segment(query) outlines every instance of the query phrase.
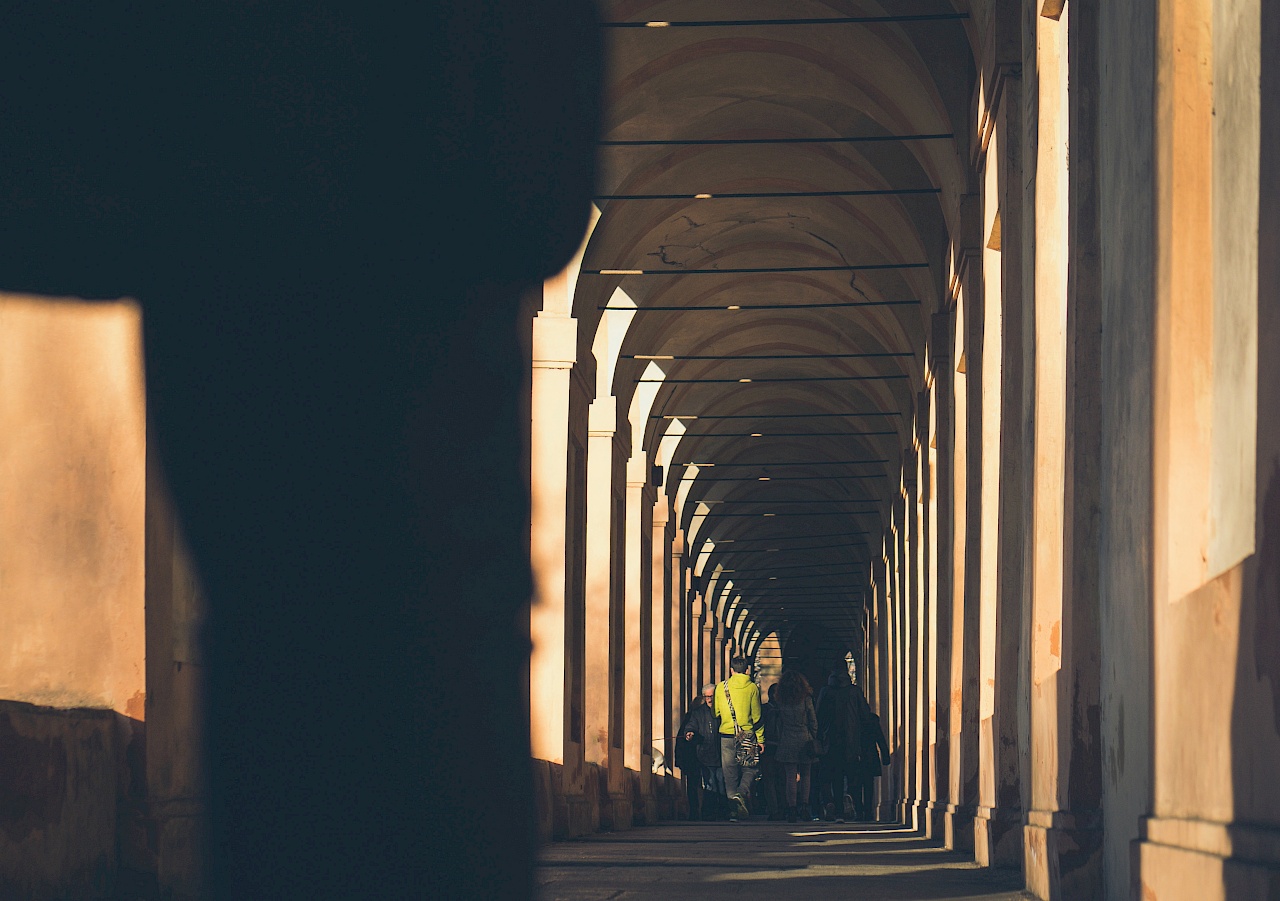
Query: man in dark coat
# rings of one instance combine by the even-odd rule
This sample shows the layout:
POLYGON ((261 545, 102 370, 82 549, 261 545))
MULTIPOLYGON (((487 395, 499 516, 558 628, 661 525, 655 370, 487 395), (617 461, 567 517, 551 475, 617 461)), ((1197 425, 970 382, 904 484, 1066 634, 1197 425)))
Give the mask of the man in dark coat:
POLYGON ((720 722, 714 711, 714 683, 703 686, 701 694, 686 716, 681 726, 679 737, 684 747, 693 749, 693 758, 690 762, 696 761, 696 768, 685 769, 686 789, 689 800, 691 819, 713 820, 722 818, 726 809, 719 731, 720 722))
POLYGON ((846 781, 852 789, 857 780, 857 768, 862 748, 860 723, 854 699, 854 690, 846 670, 842 667, 832 672, 818 708, 818 724, 819 740, 826 744, 827 750, 822 759, 820 779, 822 783, 825 819, 843 823, 845 819, 844 801, 846 781))
POLYGON ((859 688, 853 687, 853 699, 857 712, 860 728, 861 748, 850 784, 856 820, 869 821, 876 820, 874 805, 875 789, 875 779, 880 776, 882 767, 890 764, 890 753, 879 716, 870 707, 859 688))

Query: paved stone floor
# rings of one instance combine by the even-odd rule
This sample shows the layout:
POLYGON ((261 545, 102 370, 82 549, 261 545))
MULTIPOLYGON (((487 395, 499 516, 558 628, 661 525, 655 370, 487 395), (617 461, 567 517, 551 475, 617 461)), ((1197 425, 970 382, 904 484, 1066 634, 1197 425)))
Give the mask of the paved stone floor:
POLYGON ((552 844, 542 849, 538 882, 538 901, 668 901, 752 898, 761 901, 856 899, 863 901, 963 899, 974 901, 1022 901, 1021 878, 1017 872, 984 870, 960 854, 949 852, 899 827, 867 824, 777 823, 758 818, 742 823, 674 823, 552 844))

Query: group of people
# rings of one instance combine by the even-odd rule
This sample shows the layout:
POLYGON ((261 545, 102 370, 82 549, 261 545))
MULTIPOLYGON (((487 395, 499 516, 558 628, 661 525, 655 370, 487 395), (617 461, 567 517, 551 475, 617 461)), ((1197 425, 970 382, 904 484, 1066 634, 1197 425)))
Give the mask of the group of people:
POLYGON ((852 684, 845 666, 836 666, 816 697, 804 674, 789 668, 769 690, 767 703, 762 704, 759 689, 749 675, 749 662, 738 656, 731 661, 732 674, 728 680, 703 686, 700 697, 693 701, 677 735, 676 762, 685 775, 691 818, 739 820, 759 811, 776 820, 874 820, 874 782, 890 759, 883 728, 859 688, 852 684), (741 751, 743 737, 754 737, 761 754, 753 767, 741 751))

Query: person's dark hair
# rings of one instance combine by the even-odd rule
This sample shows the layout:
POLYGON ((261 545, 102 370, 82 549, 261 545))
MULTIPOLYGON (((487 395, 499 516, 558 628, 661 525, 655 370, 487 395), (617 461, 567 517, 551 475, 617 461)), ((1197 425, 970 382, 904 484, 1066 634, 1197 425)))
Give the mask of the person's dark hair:
POLYGON ((735 673, 744 673, 747 671, 749 664, 746 658, 741 656, 734 656, 730 662, 730 666, 735 673))
POLYGON ((789 670, 783 673, 780 681, 777 685, 778 701, 783 704, 789 706, 803 703, 804 699, 812 695, 812 688, 803 674, 795 670, 789 670))

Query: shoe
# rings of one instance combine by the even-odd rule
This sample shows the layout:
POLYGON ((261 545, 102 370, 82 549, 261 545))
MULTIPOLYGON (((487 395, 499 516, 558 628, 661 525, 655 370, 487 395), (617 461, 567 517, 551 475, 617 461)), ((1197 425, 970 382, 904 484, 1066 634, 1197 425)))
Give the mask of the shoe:
POLYGON ((832 822, 835 821, 835 805, 832 803, 827 803, 824 807, 824 814, 823 818, 828 822, 832 822))
POLYGON ((786 811, 785 818, 787 823, 794 823, 798 820, 795 806, 789 806, 786 811))
POLYGON ((745 819, 750 817, 750 813, 746 805, 745 801, 741 795, 737 795, 732 800, 736 807, 735 816, 745 819))
POLYGON ((809 822, 820 822, 821 820, 819 816, 815 815, 811 815, 809 818, 809 822))

